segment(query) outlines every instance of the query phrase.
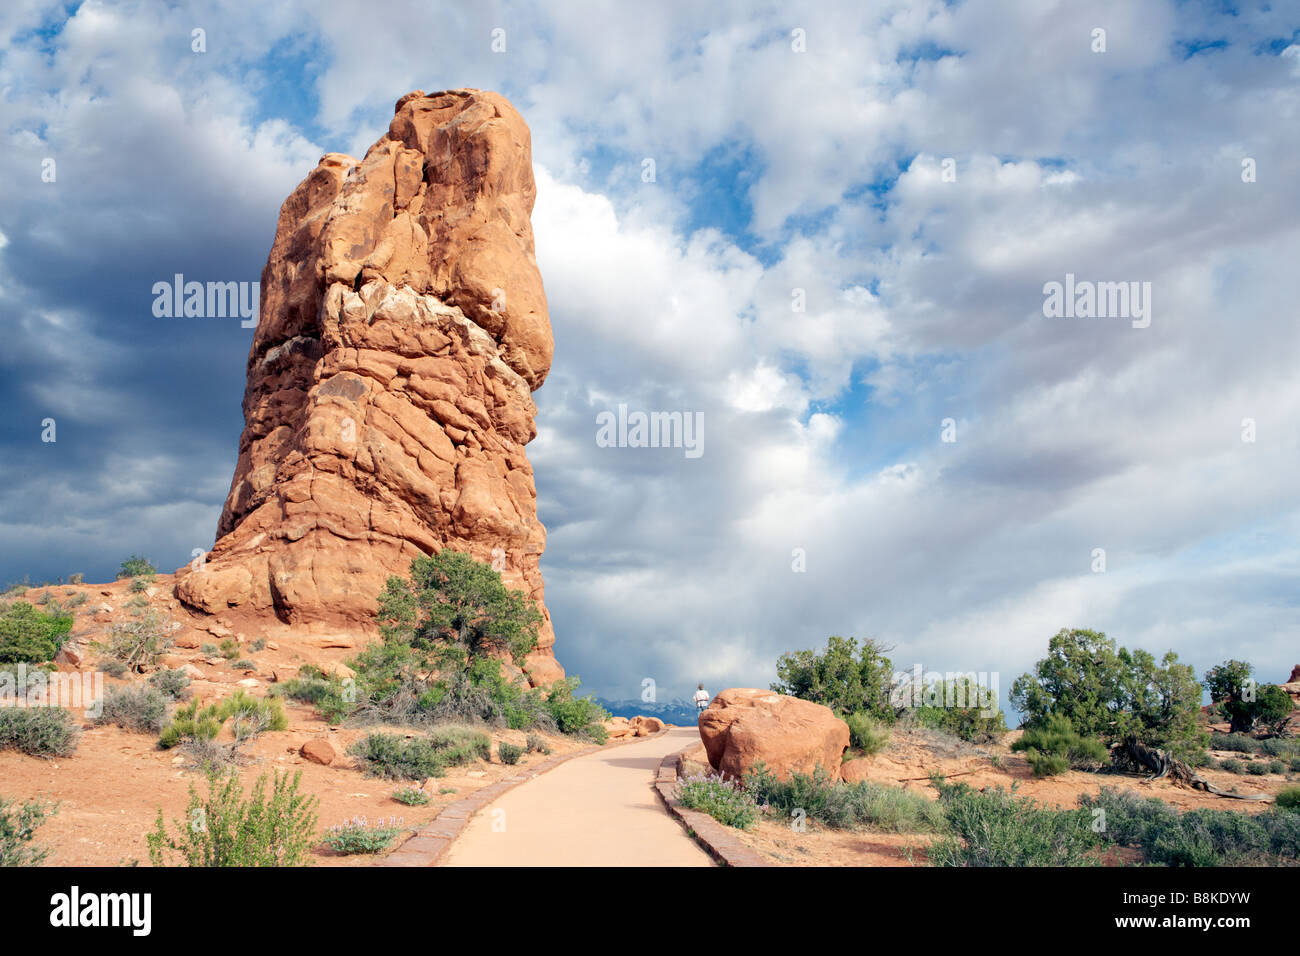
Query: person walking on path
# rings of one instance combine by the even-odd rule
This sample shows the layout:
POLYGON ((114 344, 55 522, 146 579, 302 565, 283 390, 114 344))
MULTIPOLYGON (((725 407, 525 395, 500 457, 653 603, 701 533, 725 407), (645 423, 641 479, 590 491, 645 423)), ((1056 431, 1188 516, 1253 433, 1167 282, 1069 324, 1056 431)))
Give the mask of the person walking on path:
POLYGON ((710 696, 704 688, 701 682, 693 698, 696 705, 698 714, 703 712, 709 705, 710 696))

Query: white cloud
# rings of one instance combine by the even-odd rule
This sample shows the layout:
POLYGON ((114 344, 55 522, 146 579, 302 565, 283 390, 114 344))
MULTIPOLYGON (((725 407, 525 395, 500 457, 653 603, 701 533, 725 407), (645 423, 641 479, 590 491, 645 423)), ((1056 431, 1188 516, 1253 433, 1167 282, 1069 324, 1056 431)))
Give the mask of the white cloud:
MULTIPOLYGON (((670 694, 699 680, 766 684, 777 654, 840 633, 881 636, 927 666, 1019 672, 1059 626, 1109 626, 1123 642, 1175 647, 1204 667, 1239 642, 1276 671, 1298 636, 1284 594, 1294 591, 1298 563, 1287 539, 1258 531, 1298 523, 1289 481, 1300 466, 1296 257, 1300 257, 1300 137, 1296 47, 1258 57, 1252 49, 1293 29, 1275 9, 1239 19, 1162 3, 862 4, 661 4, 646 10, 594 4, 463 9, 404 1, 361 21, 331 0, 264 7, 83 4, 47 50, 15 39, 53 15, 53 5, 11 4, 0 16, 0 99, 9 114, 0 175, 33 185, 1 213, 5 311, 16 316, 12 355, 45 373, 13 387, 106 428, 142 404, 115 371, 140 356, 128 290, 166 274, 186 252, 201 263, 256 262, 265 251, 280 201, 327 149, 363 150, 386 125, 393 100, 409 89, 482 86, 507 92, 532 126, 539 192, 533 223, 558 343, 553 373, 538 397, 540 434, 530 449, 550 538, 544 564, 562 660, 600 690, 630 697, 648 675, 670 694), (1065 275, 1153 283, 1153 325, 1043 319, 1042 284, 1065 275), (598 449, 594 414, 622 402, 637 408, 704 412, 706 454, 696 461, 670 450, 598 449), (278 76, 267 56, 284 43, 320 68, 314 117, 278 76), (89 254, 98 260, 90 297, 66 282, 34 307, 26 284, 89 254), (734 197, 694 174, 742 155, 734 197), (1220 34, 1230 46, 1185 60, 1179 43, 1220 34), (59 158, 59 183, 40 193, 34 173, 46 154, 59 158), (728 220, 753 214, 743 236, 686 224, 728 220), (1088 571, 1088 554, 1100 545, 1111 559, 1105 576, 1088 571), (189 53, 189 29, 208 29, 209 54, 189 53), (1242 157, 1258 161, 1258 183, 1240 181, 1242 157), (1108 52, 1090 52, 1094 26, 1107 28, 1108 52), (957 443, 939 441, 940 420, 958 421, 957 443), (507 29, 508 53, 491 52, 491 29, 507 29), (656 159, 657 183, 640 182, 641 158, 656 159), (1258 422, 1258 441, 1241 442, 1242 418, 1258 422), (806 30, 807 53, 790 49, 792 28, 806 30), (791 571, 793 549, 805 550, 808 572, 791 571), (956 161, 955 183, 940 175, 944 158, 956 161)), ((198 475, 217 509, 228 462, 214 454, 188 461, 135 430, 101 492, 124 507, 198 475)), ((157 514, 195 523, 172 543, 210 533, 211 515, 176 494, 157 514)), ((102 543, 133 518, 78 518, 81 505, 67 503, 67 525, 102 543)), ((237 389, 203 399, 238 407, 237 389)))

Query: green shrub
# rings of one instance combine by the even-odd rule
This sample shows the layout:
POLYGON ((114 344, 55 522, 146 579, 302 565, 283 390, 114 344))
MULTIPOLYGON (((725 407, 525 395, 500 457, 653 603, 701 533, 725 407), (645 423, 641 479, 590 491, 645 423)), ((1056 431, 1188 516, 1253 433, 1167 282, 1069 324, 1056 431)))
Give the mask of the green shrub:
POLYGON ((552 752, 551 748, 540 735, 533 733, 528 733, 526 740, 526 747, 529 752, 537 752, 547 756, 552 752))
POLYGON ((57 809, 55 805, 42 800, 31 801, 18 804, 12 800, 0 797, 0 867, 38 866, 48 857, 49 851, 33 843, 35 832, 57 809))
POLYGON ((859 711, 848 715, 844 719, 849 728, 851 745, 867 755, 876 755, 889 743, 890 731, 879 722, 864 711, 859 711))
POLYGON ((1245 734, 1235 733, 1224 734, 1215 732, 1211 736, 1209 747, 1214 750, 1239 752, 1244 753, 1256 753, 1261 751, 1261 741, 1245 734))
POLYGON ((62 757, 71 755, 76 750, 80 731, 68 710, 57 707, 10 707, 0 708, 0 750, 15 749, 32 756, 45 757, 62 757))
POLYGON ((229 721, 236 745, 246 742, 267 731, 281 731, 288 728, 288 719, 279 700, 251 697, 241 687, 231 696, 203 707, 197 699, 177 709, 170 724, 163 729, 158 744, 167 750, 182 743, 210 742, 216 739, 224 725, 229 721))
POLYGON ((371 827, 364 816, 359 816, 340 825, 331 826, 325 833, 325 843, 336 852, 349 855, 378 853, 386 849, 403 830, 401 819, 390 817, 387 822, 381 821, 371 827))
POLYGON ((1007 733, 1004 716, 997 704, 997 695, 967 675, 956 679, 936 682, 914 691, 916 697, 923 702, 913 708, 917 724, 948 733, 968 742, 979 743, 995 742, 1007 733))
POLYGON ((168 726, 162 731, 159 741, 160 748, 169 749, 185 742, 197 740, 206 741, 214 740, 221 731, 222 720, 218 718, 220 704, 213 704, 203 708, 199 700, 195 699, 178 708, 168 726))
POLYGON ((1054 776, 1067 772, 1071 767, 1070 758, 1064 755, 1043 753, 1035 750, 1026 751, 1025 758, 1035 776, 1041 777, 1054 776))
POLYGON ((1221 714, 1228 718, 1233 732, 1247 732, 1258 725, 1280 732, 1287 722, 1294 708, 1291 698, 1283 689, 1275 685, 1255 686, 1250 677, 1253 668, 1249 663, 1237 660, 1229 660, 1210 669, 1204 676, 1204 685, 1209 692, 1211 700, 1221 714))
POLYGON ((365 772, 369 775, 392 779, 419 780, 444 774, 446 765, 440 753, 426 741, 421 739, 408 740, 395 734, 387 733, 373 733, 353 743, 349 750, 360 761, 365 772))
POLYGON ((248 671, 256 671, 257 665, 253 661, 246 659, 242 659, 234 662, 232 666, 234 669, 248 671))
POLYGON ((115 623, 111 626, 108 641, 93 645, 105 653, 109 659, 120 661, 129 671, 142 672, 156 665, 158 659, 170 645, 170 625, 159 617, 155 611, 149 610, 137 620, 115 623))
POLYGON ((257 698, 248 694, 241 688, 218 703, 222 720, 229 720, 234 739, 238 742, 248 741, 266 731, 282 731, 288 729, 288 719, 280 702, 270 698, 257 698))
POLYGON ((355 673, 358 692, 353 716, 359 721, 421 726, 449 721, 472 721, 519 729, 554 729, 555 717, 544 693, 524 688, 503 676, 497 656, 507 656, 522 667, 527 653, 535 647, 543 618, 529 597, 506 587, 496 570, 461 553, 446 548, 432 556, 414 559, 409 580, 391 576, 378 600, 381 641, 370 645, 349 663, 355 673))
POLYGON ((1246 768, 1244 762, 1238 759, 1230 758, 1224 760, 1219 763, 1219 768, 1226 772, 1238 775, 1243 774, 1246 768))
POLYGON ((1300 756, 1300 740, 1293 738, 1267 738, 1259 741, 1259 751, 1273 757, 1286 758, 1300 756))
POLYGON ((1300 785, 1284 787, 1280 790, 1276 797, 1276 806, 1283 809, 1294 810, 1300 810, 1300 785))
POLYGON ((476 760, 491 761, 491 739, 487 734, 473 727, 453 725, 444 725, 430 730, 427 736, 428 741, 437 749, 447 755, 449 765, 458 765, 476 760))
POLYGON ((1045 726, 1049 717, 1068 718, 1074 732, 1083 738, 1096 738, 1108 747, 1123 742, 1130 733, 1147 746, 1164 749, 1184 760, 1205 749, 1208 737, 1199 724, 1202 689, 1191 666, 1179 663, 1177 655, 1169 651, 1158 661, 1150 652, 1120 647, 1103 633, 1081 629, 1063 629, 1049 641, 1048 657, 1038 661, 1032 674, 1024 674, 1013 682, 1010 700, 1026 717, 1026 726, 1045 726))
POLYGON ((563 733, 588 739, 603 745, 608 737, 604 725, 611 715, 591 697, 575 698, 574 693, 581 680, 575 675, 555 682, 546 694, 546 703, 558 729, 563 733))
POLYGON ((155 688, 146 686, 109 687, 103 699, 101 714, 95 719, 98 724, 114 724, 127 730, 142 733, 158 733, 167 725, 166 716, 169 698, 155 688))
POLYGON ((73 594, 64 602, 63 607, 66 609, 75 609, 80 607, 86 603, 88 599, 88 595, 84 592, 78 592, 73 594))
POLYGON ((129 587, 133 593, 138 593, 146 591, 150 585, 150 582, 144 578, 140 577, 133 578, 129 587))
POLYGON ((1030 799, 1018 797, 1000 788, 977 792, 964 783, 948 784, 936 781, 942 811, 952 833, 929 846, 928 857, 931 866, 996 866, 1000 867, 1085 866, 1098 865, 1100 839, 1091 829, 1092 815, 1083 810, 1055 810, 1040 806, 1030 799))
POLYGON ((1287 766, 1286 762, 1280 759, 1273 759, 1268 762, 1267 767, 1268 774, 1282 774, 1286 772, 1287 766))
POLYGON ((1253 761, 1245 765, 1247 775, 1261 776, 1265 775, 1269 772, 1267 763, 1264 761, 1253 761))
POLYGON ((390 733, 373 733, 357 741, 349 748, 349 752, 358 758, 367 774, 390 779, 417 780, 444 775, 446 767, 467 763, 475 759, 490 759, 491 741, 487 734, 468 728, 437 728, 426 737, 409 739, 390 733))
POLYGON ((181 669, 162 669, 150 676, 148 683, 161 693, 174 700, 182 700, 189 696, 190 677, 181 669))
POLYGON ((810 820, 835 829, 867 828, 889 832, 935 832, 944 828, 943 818, 937 803, 902 788, 860 781, 851 783, 840 782, 818 766, 812 775, 794 774, 787 780, 778 780, 764 765, 758 764, 745 777, 744 786, 757 802, 787 818, 800 811, 810 820))
POLYGON ((1022 751, 1036 776, 1049 776, 1062 773, 1071 768, 1096 771, 1107 759, 1107 749, 1100 740, 1084 737, 1076 733, 1069 718, 1053 715, 1044 719, 1041 725, 1028 727, 1020 738, 1011 745, 1012 751, 1022 751))
POLYGON ((133 555, 123 561, 117 574, 117 579, 142 577, 156 575, 157 569, 145 558, 133 555))
POLYGON ((502 763, 508 765, 517 765, 525 753, 525 748, 503 741, 498 744, 498 755, 502 763))
POLYGON ((1114 844, 1140 847, 1147 863, 1172 866, 1232 866, 1293 864, 1300 859, 1300 816, 1285 809, 1273 809, 1255 814, 1213 809, 1201 809, 1179 812, 1157 798, 1142 797, 1133 792, 1104 787, 1096 796, 1081 795, 1080 804, 1090 812, 1100 811, 1101 835, 1114 844))
POLYGON ((529 597, 506 587, 496 569, 461 552, 447 549, 412 560, 410 580, 390 576, 379 600, 379 615, 384 641, 395 640, 418 652, 433 652, 443 663, 458 661, 463 663, 498 652, 507 652, 516 663, 522 663, 525 655, 535 648, 543 617, 529 597))
POLYGON ((219 655, 219 650, 216 644, 206 642, 200 645, 200 653, 206 657, 215 657, 219 655))
POLYGON ((240 652, 238 643, 232 638, 227 638, 221 641, 219 648, 219 655, 228 660, 232 660, 238 656, 240 652))
POLYGON ((170 835, 160 808, 154 831, 146 836, 151 863, 157 867, 171 862, 167 856, 176 856, 182 866, 297 866, 309 863, 309 851, 315 841, 318 799, 298 792, 301 775, 275 774, 269 795, 266 775, 259 777, 246 801, 237 774, 222 775, 212 770, 208 775, 209 798, 204 802, 191 781, 188 811, 183 821, 174 821, 176 836, 170 835))
POLYGON ((892 723, 896 712, 889 699, 893 669, 885 647, 868 638, 860 647, 856 639, 834 635, 829 638, 825 651, 803 650, 781 655, 777 663, 778 681, 770 686, 773 691, 824 704, 840 715, 862 712, 886 723, 892 723))
POLYGON ((424 805, 429 803, 431 799, 430 795, 421 787, 413 787, 407 786, 394 791, 392 796, 395 801, 411 806, 424 805))
POLYGON ((732 781, 727 781, 716 777, 688 776, 679 781, 676 793, 677 798, 684 807, 706 813, 724 825, 741 829, 749 829, 755 825, 759 817, 759 812, 754 799, 744 788, 732 781))
POLYGON ((414 726, 436 725, 448 722, 475 723, 519 729, 536 728, 556 730, 555 720, 548 707, 546 691, 523 688, 505 677, 500 660, 487 657, 477 658, 464 667, 452 668, 436 679, 427 680, 394 671, 390 648, 372 644, 352 665, 368 703, 357 710, 356 719, 414 726))
POLYGON ((325 675, 317 669, 303 666, 297 677, 271 686, 270 694, 277 696, 283 696, 313 705, 324 718, 331 723, 338 723, 351 714, 355 706, 355 690, 336 675, 325 675))
POLYGON ((15 601, 0 607, 0 664, 41 663, 53 660, 61 648, 73 624, 73 616, 57 611, 45 613, 26 601, 15 601))

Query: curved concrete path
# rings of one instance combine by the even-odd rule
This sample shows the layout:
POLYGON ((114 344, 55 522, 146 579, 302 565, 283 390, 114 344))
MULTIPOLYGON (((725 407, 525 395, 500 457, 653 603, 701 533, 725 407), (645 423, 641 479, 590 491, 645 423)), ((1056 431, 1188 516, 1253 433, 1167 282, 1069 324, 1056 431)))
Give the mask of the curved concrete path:
POLYGON ((513 789, 480 811, 448 850, 443 866, 711 866, 713 861, 665 810, 652 786, 661 760, 699 739, 696 728, 674 728, 664 735, 604 749, 569 761, 513 789))

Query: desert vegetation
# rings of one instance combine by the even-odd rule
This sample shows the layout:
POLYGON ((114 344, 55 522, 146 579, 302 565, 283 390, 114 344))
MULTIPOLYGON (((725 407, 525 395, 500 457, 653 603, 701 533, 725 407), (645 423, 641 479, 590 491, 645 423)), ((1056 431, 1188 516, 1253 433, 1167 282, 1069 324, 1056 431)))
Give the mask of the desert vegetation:
POLYGON ((208 795, 204 800, 191 781, 189 805, 184 820, 176 820, 169 829, 160 809, 154 829, 146 838, 152 865, 263 867, 303 865, 309 861, 309 853, 317 838, 317 799, 298 792, 301 775, 275 774, 268 787, 268 776, 259 777, 247 798, 236 774, 210 769, 207 775, 208 795), (202 826, 192 825, 195 820, 204 821, 202 826))
POLYGON ((58 653, 72 627, 74 617, 58 606, 41 610, 26 601, 16 600, 0 605, 0 664, 39 664, 51 661, 58 653))
POLYGON ((240 688, 233 695, 203 706, 197 698, 178 707, 167 724, 162 728, 158 743, 164 750, 180 746, 201 766, 212 767, 232 762, 239 757, 239 748, 266 731, 281 731, 288 728, 288 720, 280 701, 270 698, 255 698, 240 688), (228 728, 233 739, 229 744, 220 744, 216 741, 224 728, 228 728))
POLYGON ((350 751, 368 775, 397 780, 420 780, 444 775, 447 768, 478 760, 489 760, 491 755, 491 738, 485 733, 472 727, 456 726, 433 727, 425 736, 410 739, 394 733, 372 733, 354 743, 350 751))
POLYGON ((678 799, 686 808, 706 813, 725 825, 741 829, 749 829, 758 821, 760 814, 754 795, 737 782, 712 776, 687 776, 679 781, 676 794, 678 799))
POLYGON ((147 685, 130 685, 110 688, 106 691, 99 716, 94 720, 101 724, 114 724, 130 731, 141 733, 158 734, 167 724, 167 713, 171 699, 157 688, 147 685))
MULTIPOLYGON (((1182 807, 1108 786, 1079 795, 1075 806, 1025 796, 1012 773, 1009 786, 971 784, 951 778, 977 772, 985 780, 1001 771, 1004 751, 995 746, 1007 731, 1004 717, 973 677, 960 675, 914 687, 893 672, 885 647, 833 635, 825 648, 782 655, 774 690, 825 705, 848 724, 850 745, 844 762, 897 752, 896 747, 967 762, 961 772, 933 770, 930 779, 933 797, 902 786, 841 778, 836 767, 776 776, 759 765, 738 782, 711 775, 684 778, 678 789, 681 802, 732 826, 750 830, 765 820, 785 826, 800 821, 828 830, 863 830, 924 835, 926 861, 939 866, 1086 866, 1137 863, 1172 866, 1289 865, 1300 863, 1300 785, 1280 788, 1271 807, 1182 807)), ((1126 649, 1097 631, 1065 628, 1050 639, 1046 656, 1012 684, 1011 699, 1023 715, 1022 731, 1010 745, 1037 778, 1079 770, 1120 777, 1153 773, 1162 766, 1174 782, 1222 796, 1240 795, 1207 785, 1191 768, 1202 767, 1251 776, 1289 775, 1300 769, 1300 740, 1288 735, 1294 707, 1286 688, 1253 684, 1251 665, 1233 659, 1209 669, 1202 680, 1171 651, 1158 658, 1147 651, 1126 649), (1229 723, 1229 733, 1209 733, 1216 717, 1229 723), (1203 688, 1213 702, 1207 719, 1201 708, 1203 688), (1233 755, 1217 761, 1209 751, 1233 755)), ((1255 801, 1273 799, 1266 792, 1244 795, 1255 801)))
POLYGON ((455 723, 472 723, 513 729, 553 731, 604 743, 606 712, 592 699, 575 695, 579 682, 575 676, 557 681, 548 689, 529 688, 520 668, 536 644, 541 615, 525 596, 506 587, 495 569, 462 553, 448 549, 412 561, 410 578, 390 577, 379 599, 380 638, 347 663, 355 677, 343 678, 317 668, 303 667, 296 679, 278 685, 274 692, 314 705, 327 720, 415 727, 455 723))
POLYGON ((1143 797, 1131 791, 1105 787, 1094 797, 1084 795, 1080 805, 1096 819, 1099 838, 1110 844, 1139 848, 1146 863, 1173 866, 1245 866, 1296 865, 1300 860, 1300 814, 1286 806, 1292 798, 1279 795, 1278 806, 1257 814, 1202 808, 1180 812, 1157 798, 1143 797))
POLYGON ((39 866, 48 856, 48 851, 34 842, 36 830, 51 816, 56 812, 56 806, 48 801, 38 800, 22 802, 0 797, 0 867, 39 866))
POLYGON ((789 820, 794 814, 801 814, 808 820, 833 829, 870 829, 888 832, 935 832, 943 828, 943 818, 934 802, 917 793, 902 788, 859 781, 849 783, 830 777, 820 766, 810 775, 794 773, 787 780, 779 780, 761 764, 745 777, 744 787, 766 811, 783 820, 789 820))
POLYGON ((345 855, 360 854, 375 854, 387 849, 404 830, 402 818, 390 817, 387 821, 381 820, 371 825, 363 815, 326 829, 324 843, 334 852, 345 855))
POLYGON ((171 644, 169 634, 174 627, 153 610, 145 610, 136 620, 115 622, 110 628, 107 640, 92 645, 105 656, 101 663, 116 662, 118 672, 143 673, 156 667, 159 658, 171 644))
POLYGON ((914 687, 896 685, 888 647, 869 639, 860 644, 855 638, 832 635, 824 650, 809 649, 783 654, 776 664, 778 679, 770 689, 827 706, 849 725, 853 755, 874 755, 888 744, 892 726, 926 727, 971 743, 998 741, 1006 732, 1005 718, 989 690, 967 675, 914 687))
POLYGON ((60 707, 0 707, 0 750, 11 749, 33 756, 50 758, 71 756, 76 750, 80 735, 80 729, 69 711, 60 707))

